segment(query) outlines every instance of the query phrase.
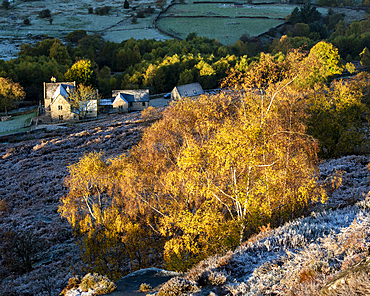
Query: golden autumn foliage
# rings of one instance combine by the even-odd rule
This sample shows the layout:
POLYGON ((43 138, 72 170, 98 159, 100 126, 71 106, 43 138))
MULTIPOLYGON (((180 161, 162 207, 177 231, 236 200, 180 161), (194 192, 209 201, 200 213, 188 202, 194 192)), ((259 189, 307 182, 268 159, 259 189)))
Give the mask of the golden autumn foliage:
POLYGON ((326 200, 325 190, 317 185, 316 156, 319 147, 336 147, 331 154, 340 149, 350 151, 353 147, 345 147, 349 143, 359 146, 362 139, 353 132, 361 127, 365 117, 361 114, 368 106, 368 77, 362 74, 349 83, 334 82, 330 88, 322 84, 328 77, 341 69, 336 52, 329 44, 319 44, 307 54, 297 50, 275 56, 262 54, 259 62, 252 63, 244 72, 234 71, 224 83, 231 88, 217 95, 181 100, 165 109, 160 116, 152 109, 142 113, 143 120, 154 122, 145 131, 141 141, 126 155, 111 159, 100 153, 87 154, 76 164, 70 166, 66 182, 70 191, 61 201, 59 211, 75 229, 81 240, 85 260, 93 271, 108 274, 113 278, 133 270, 163 262, 167 268, 184 271, 208 256, 234 248, 265 225, 277 226, 286 221, 303 214, 312 203, 326 200), (322 57, 331 56, 328 61, 322 57), (302 78, 308 78, 304 84, 302 78))
POLYGON ((319 200, 314 171, 317 142, 306 134, 303 122, 305 105, 299 93, 286 82, 265 89, 263 96, 259 93, 233 91, 210 97, 204 96, 196 100, 183 100, 164 111, 162 119, 156 122, 145 131, 142 141, 132 149, 129 156, 104 160, 104 156, 98 153, 87 154, 80 162, 70 167, 70 175, 67 180, 70 191, 62 200, 60 211, 85 239, 85 254, 96 270, 103 255, 110 258, 102 249, 116 248, 115 261, 119 256, 138 262, 137 267, 142 266, 141 259, 160 247, 168 269, 185 270, 206 257, 235 247, 263 225, 269 223, 275 226, 297 215, 311 202, 319 200))
POLYGON ((364 153, 367 149, 369 142, 366 131, 369 127, 369 86, 370 76, 366 73, 360 73, 351 79, 346 81, 340 80, 333 81, 330 86, 322 85, 316 86, 311 90, 309 95, 311 104, 309 109, 310 117, 308 121, 309 133, 320 141, 322 155, 328 157, 335 157, 346 154, 353 153, 364 153))
POLYGON ((318 43, 308 52, 297 49, 291 49, 285 54, 280 52, 274 55, 261 53, 259 59, 243 69, 240 68, 231 70, 230 74, 223 82, 223 86, 228 86, 250 88, 266 88, 269 84, 280 82, 287 79, 289 80, 294 79, 294 84, 301 89, 305 89, 309 87, 313 87, 315 83, 323 83, 327 82, 328 78, 336 74, 341 74, 344 68, 341 62, 338 50, 331 44, 323 41, 318 43))
POLYGON ((25 93, 23 89, 19 84, 20 83, 14 83, 10 78, 6 78, 0 77, 0 109, 2 112, 7 110, 8 109, 12 108, 14 103, 24 98, 25 97, 25 93))

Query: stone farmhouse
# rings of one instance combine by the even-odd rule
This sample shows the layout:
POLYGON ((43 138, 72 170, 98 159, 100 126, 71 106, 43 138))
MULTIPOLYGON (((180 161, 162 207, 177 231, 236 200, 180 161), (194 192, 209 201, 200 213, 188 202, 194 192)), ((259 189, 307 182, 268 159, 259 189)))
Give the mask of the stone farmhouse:
POLYGON ((140 89, 136 90, 112 90, 112 98, 108 99, 104 99, 100 100, 99 105, 99 111, 104 112, 111 113, 120 112, 141 111, 148 107, 149 107, 149 102, 150 98, 148 89, 140 89))
POLYGON ((74 90, 76 86, 75 82, 61 82, 59 83, 54 82, 50 83, 44 83, 44 102, 45 114, 51 118, 51 121, 71 121, 78 120, 82 118, 93 118, 97 117, 97 96, 93 99, 87 101, 86 105, 78 110, 72 107, 69 98, 69 94, 74 90))
POLYGON ((190 97, 195 98, 205 93, 204 92, 204 91, 200 84, 201 83, 193 83, 189 84, 180 86, 176 86, 171 92, 171 99, 174 100, 178 100, 186 97, 190 97))

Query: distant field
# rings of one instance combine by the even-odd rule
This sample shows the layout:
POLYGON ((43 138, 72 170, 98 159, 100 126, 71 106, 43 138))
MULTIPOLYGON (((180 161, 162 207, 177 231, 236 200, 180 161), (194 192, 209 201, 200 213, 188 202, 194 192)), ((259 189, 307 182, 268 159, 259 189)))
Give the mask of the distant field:
POLYGON ((20 46, 24 43, 35 43, 34 37, 45 35, 56 38, 63 38, 70 32, 78 29, 85 30, 90 34, 97 33, 101 34, 104 39, 119 43, 130 38, 139 39, 150 39, 165 40, 171 38, 148 26, 153 28, 153 21, 159 12, 158 8, 153 14, 137 19, 137 24, 133 24, 131 15, 142 8, 155 7, 155 0, 140 0, 130 1, 131 5, 137 7, 136 11, 128 10, 123 8, 124 0, 117 0, 113 1, 107 0, 66 0, 30 1, 16 0, 11 2, 9 10, 0 9, 0 59, 16 58, 20 46), (110 5, 111 9, 109 14, 104 16, 88 13, 88 7, 98 8, 110 5), (45 9, 49 9, 53 20, 51 25, 48 18, 38 18, 39 12, 45 9), (27 17, 30 21, 30 25, 26 26, 23 22, 27 17))
POLYGON ((255 36, 267 31, 272 27, 276 26, 282 23, 282 21, 271 19, 258 20, 254 19, 236 19, 228 18, 230 19, 207 18, 165 18, 158 21, 158 26, 169 32, 178 36, 184 38, 190 33, 194 32, 198 35, 214 39, 218 38, 221 43, 226 44, 235 43, 244 33, 248 33, 251 36, 255 36))
POLYGON ((29 125, 30 122, 32 118, 37 116, 37 112, 33 112, 28 114, 17 116, 12 117, 12 120, 8 121, 4 121, 0 122, 0 134, 4 134, 5 132, 14 131, 14 132, 24 130, 25 126, 29 125))
MULTIPOLYGON (((164 40, 172 38, 153 28, 153 22, 160 10, 156 8, 154 13, 143 18, 137 18, 137 23, 133 25, 131 16, 141 9, 149 6, 155 7, 156 0, 130 0, 131 9, 123 9, 124 0, 61 0, 33 1, 15 0, 10 2, 10 10, 0 9, 0 59, 16 58, 20 47, 24 43, 32 44, 39 40, 41 35, 62 39, 70 32, 77 29, 86 30, 89 34, 98 33, 106 40, 119 43, 130 38, 139 39, 149 39, 164 40), (97 8, 110 5, 111 9, 109 15, 103 16, 88 13, 88 7, 97 8), (47 19, 38 18, 38 13, 45 9, 50 9, 53 20, 51 25, 47 19), (27 26, 23 22, 27 17, 32 25, 27 26)), ((252 36, 260 34, 277 25, 283 21, 278 22, 277 19, 283 19, 292 12, 296 4, 279 4, 280 0, 255 1, 251 4, 246 4, 239 8, 233 7, 233 3, 228 3, 218 0, 206 0, 214 3, 193 3, 200 1, 190 0, 185 0, 187 4, 183 5, 179 4, 172 6, 164 16, 182 17, 178 20, 162 19, 157 23, 161 28, 180 37, 184 38, 190 33, 195 32, 200 36, 205 36, 211 38, 218 38, 223 44, 235 43, 242 34, 246 33, 252 36), (211 19, 189 18, 194 16, 221 17, 227 17, 230 19, 211 19), (257 19, 249 20, 239 18, 253 17, 257 19), (275 19, 273 20, 259 19, 258 17, 275 19), (229 25, 233 22, 239 24, 229 25)), ((345 13, 347 22, 366 17, 364 11, 356 11, 344 8, 332 8, 337 13, 345 13)), ((318 8, 321 13, 326 14, 328 9, 318 8)), ((167 5, 172 1, 167 0, 167 5)))
MULTIPOLYGON (((222 4, 203 3, 199 4, 177 5, 170 7, 165 15, 180 16, 197 16, 201 15, 216 16, 227 16, 231 17, 240 16, 250 16, 257 17, 255 16, 274 18, 284 18, 291 13, 294 8, 292 5, 277 4, 265 5, 245 5, 242 7, 238 8, 231 4, 222 4)), ((325 14, 327 13, 327 9, 320 8, 318 9, 321 13, 325 14)))
MULTIPOLYGON (((260 1, 253 1, 253 3, 247 5, 253 5, 257 3, 281 3, 281 0, 262 0, 260 1)), ((215 0, 190 0, 192 1, 186 1, 189 3, 208 2, 221 3, 223 3, 223 1, 215 0)), ((238 1, 230 1, 230 0, 226 2, 240 2, 238 1)), ((245 3, 245 1, 240 1, 243 3, 245 3)), ((313 1, 312 3, 314 3, 313 1)))
MULTIPOLYGON (((169 8, 166 13, 161 15, 162 18, 157 21, 158 27, 174 35, 184 38, 190 33, 194 32, 198 35, 213 39, 217 38, 221 43, 226 44, 234 43, 244 34, 251 36, 256 36, 268 31, 269 29, 285 22, 286 17, 291 13, 296 5, 282 4, 269 4, 263 5, 244 4, 243 7, 235 7, 230 3, 215 2, 213 3, 199 3, 181 4, 175 5, 169 8)), ((327 8, 317 8, 323 15, 327 14, 327 8)))

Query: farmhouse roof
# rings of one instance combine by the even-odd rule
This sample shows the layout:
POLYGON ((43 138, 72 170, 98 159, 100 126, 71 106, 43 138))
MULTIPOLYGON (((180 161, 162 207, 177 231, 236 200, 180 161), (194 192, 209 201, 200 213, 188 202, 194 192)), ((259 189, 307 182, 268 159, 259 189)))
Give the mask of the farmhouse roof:
POLYGON ((71 85, 64 84, 60 84, 57 88, 52 97, 53 100, 57 98, 60 95, 67 99, 68 97, 69 92, 74 90, 75 86, 71 85))
POLYGON ((128 102, 149 102, 150 99, 149 94, 149 89, 142 89, 138 90, 113 90, 112 93, 112 97, 115 98, 116 98, 118 94, 122 94, 123 98, 128 102))
POLYGON ((204 92, 200 84, 201 83, 192 83, 187 85, 177 86, 175 87, 181 97, 186 97, 197 96, 203 94, 204 94, 204 92))
POLYGON ((127 102, 126 103, 130 102, 134 102, 134 97, 133 95, 129 95, 121 93, 119 93, 115 98, 112 104, 113 104, 117 101, 119 100, 123 100, 127 102))
POLYGON ((114 100, 114 98, 110 98, 106 99, 100 99, 98 104, 102 106, 109 106, 113 104, 114 100))

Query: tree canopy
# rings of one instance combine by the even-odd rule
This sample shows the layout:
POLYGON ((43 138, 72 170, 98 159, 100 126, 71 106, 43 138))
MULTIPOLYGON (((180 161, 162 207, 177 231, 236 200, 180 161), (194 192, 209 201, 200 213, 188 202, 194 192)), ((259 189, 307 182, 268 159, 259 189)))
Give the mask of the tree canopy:
POLYGON ((24 98, 25 97, 25 93, 23 89, 18 83, 14 83, 11 79, 0 77, 0 109, 6 111, 12 108, 15 102, 20 100, 24 98))
POLYGON ((71 68, 65 73, 65 79, 68 81, 76 81, 76 84, 81 84, 87 86, 91 86, 89 85, 95 86, 97 82, 97 78, 91 62, 90 60, 84 59, 85 60, 80 60, 73 64, 71 68))
POLYGON ((94 109, 92 105, 97 104, 98 99, 98 93, 96 89, 91 86, 86 86, 82 84, 80 84, 69 93, 69 99, 71 103, 71 108, 75 109, 78 113, 80 117, 81 118, 85 118, 87 113, 89 109, 94 109))

